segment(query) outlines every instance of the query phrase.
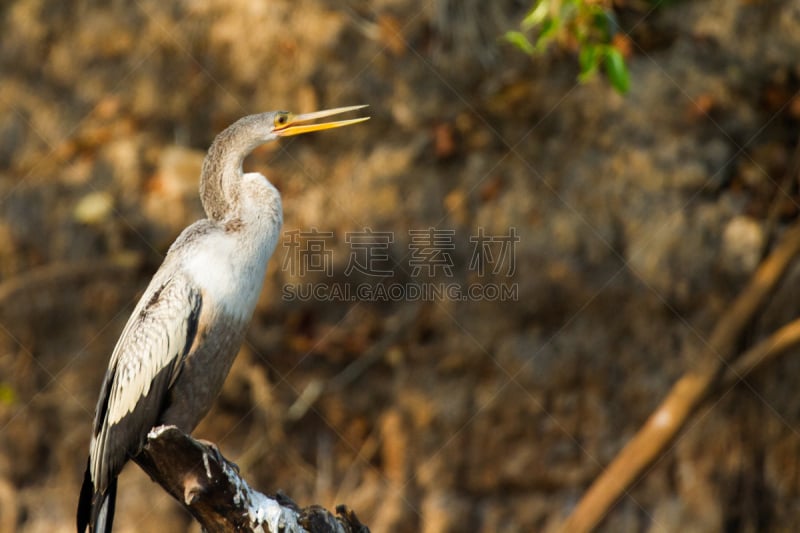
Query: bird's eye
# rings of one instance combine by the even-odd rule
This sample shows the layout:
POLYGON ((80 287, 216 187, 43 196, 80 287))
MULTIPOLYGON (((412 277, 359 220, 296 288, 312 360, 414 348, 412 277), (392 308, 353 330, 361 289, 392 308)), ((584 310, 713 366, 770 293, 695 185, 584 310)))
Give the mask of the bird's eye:
POLYGON ((276 115, 274 122, 275 127, 282 127, 288 124, 290 120, 291 115, 287 112, 281 112, 276 115))

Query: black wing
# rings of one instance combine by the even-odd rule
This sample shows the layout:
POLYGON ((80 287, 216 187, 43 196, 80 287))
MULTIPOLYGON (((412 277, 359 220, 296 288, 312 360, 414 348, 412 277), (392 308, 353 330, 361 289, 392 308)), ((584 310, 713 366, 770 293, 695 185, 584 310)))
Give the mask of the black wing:
MULTIPOLYGON (((87 480, 92 484, 92 516, 96 516, 107 503, 108 490, 116 486, 116 477, 129 457, 138 453, 148 432, 158 421, 165 408, 169 388, 180 371, 184 360, 189 353, 195 340, 202 304, 202 293, 186 277, 178 276, 161 283, 153 283, 148 289, 129 320, 115 348, 102 386, 97 408, 91 445, 87 480)), ((82 511, 79 505, 79 522, 82 511)))

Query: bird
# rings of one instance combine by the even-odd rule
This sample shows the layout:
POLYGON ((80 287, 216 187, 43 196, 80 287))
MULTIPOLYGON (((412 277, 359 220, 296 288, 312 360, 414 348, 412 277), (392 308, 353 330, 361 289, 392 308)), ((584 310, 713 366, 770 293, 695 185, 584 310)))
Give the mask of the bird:
POLYGON ((206 218, 189 225, 175 240, 132 313, 113 350, 97 403, 87 464, 77 510, 77 532, 109 533, 112 529, 118 477, 124 465, 140 452, 150 429, 159 425, 172 425, 189 434, 209 410, 219 392, 240 347, 263 284, 267 263, 277 244, 283 221, 281 194, 260 172, 243 173, 243 160, 255 147, 284 137, 356 124, 368 120, 370 116, 327 122, 313 121, 366 107, 349 106, 296 115, 285 111, 264 112, 243 117, 215 137, 202 164, 199 192, 206 218))

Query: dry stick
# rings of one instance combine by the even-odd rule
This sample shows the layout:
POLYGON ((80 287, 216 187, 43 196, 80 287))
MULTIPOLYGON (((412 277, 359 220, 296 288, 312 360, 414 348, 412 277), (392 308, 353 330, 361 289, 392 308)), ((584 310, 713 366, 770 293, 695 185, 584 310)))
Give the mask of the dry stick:
POLYGON ((800 343, 800 319, 796 319, 778 330, 741 355, 733 365, 726 368, 720 384, 724 386, 732 386, 741 381, 753 372, 800 343))
POLYGON ((15 488, 9 481, 4 478, 0 478, 0 530, 5 531, 15 531, 18 525, 19 516, 21 509, 18 500, 17 492, 15 488))
POLYGON ((800 223, 796 223, 786 233, 770 255, 761 264, 746 287, 718 322, 704 348, 697 356, 697 364, 677 381, 662 403, 648 419, 644 425, 595 481, 562 526, 561 531, 572 533, 588 532, 595 528, 619 498, 660 455, 673 440, 728 365, 727 360, 734 352, 736 342, 744 328, 774 289, 786 271, 792 260, 800 251, 800 223))
POLYGON ((766 215, 765 228, 765 235, 774 235, 774 231, 778 224, 785 198, 787 190, 791 191, 793 181, 800 177, 800 137, 799 137, 793 153, 791 162, 782 178, 777 182, 775 192, 766 215))

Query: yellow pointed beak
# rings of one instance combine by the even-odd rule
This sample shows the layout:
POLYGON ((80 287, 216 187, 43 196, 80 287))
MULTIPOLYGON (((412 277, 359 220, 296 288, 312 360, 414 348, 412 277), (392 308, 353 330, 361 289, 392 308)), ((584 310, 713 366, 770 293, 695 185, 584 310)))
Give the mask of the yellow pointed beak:
POLYGON ((364 117, 337 121, 312 124, 307 123, 322 118, 368 107, 367 105, 357 105, 324 110, 305 114, 295 115, 290 115, 286 123, 281 125, 273 130, 274 134, 280 136, 291 136, 310 132, 336 128, 355 124, 369 120, 370 117, 364 117))

